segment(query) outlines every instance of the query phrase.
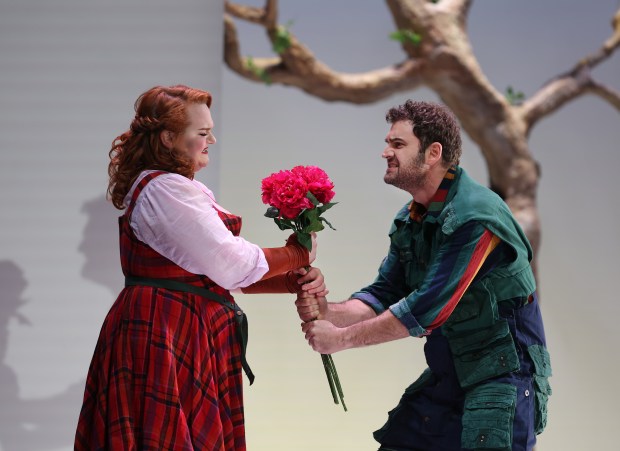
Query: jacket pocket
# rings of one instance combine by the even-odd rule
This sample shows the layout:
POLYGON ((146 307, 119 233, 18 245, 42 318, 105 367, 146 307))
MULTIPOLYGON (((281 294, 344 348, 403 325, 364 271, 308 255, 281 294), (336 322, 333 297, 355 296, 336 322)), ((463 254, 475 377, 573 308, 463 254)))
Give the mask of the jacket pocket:
POLYGON ((516 387, 509 384, 499 383, 489 383, 472 388, 465 396, 464 412, 463 416, 462 447, 469 449, 478 449, 511 450, 513 424, 516 405, 517 392, 516 387))
POLYGON ((513 339, 510 333, 506 320, 500 320, 490 328, 458 337, 450 337, 449 341, 454 360, 457 376, 462 387, 466 388, 488 379, 519 369, 520 364, 513 339))
POLYGON ((535 421, 534 430, 537 435, 543 432, 547 423, 547 411, 548 399, 552 392, 548 379, 552 374, 549 354, 545 347, 541 345, 533 345, 528 347, 528 352, 534 364, 534 373, 533 377, 534 381, 535 399, 535 421))

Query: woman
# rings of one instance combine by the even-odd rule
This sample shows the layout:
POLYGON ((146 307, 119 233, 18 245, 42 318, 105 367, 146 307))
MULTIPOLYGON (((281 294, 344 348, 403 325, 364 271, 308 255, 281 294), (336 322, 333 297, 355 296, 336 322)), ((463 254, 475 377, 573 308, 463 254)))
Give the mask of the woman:
POLYGON ((284 247, 263 249, 239 237, 241 219, 218 205, 209 189, 194 179, 195 172, 207 166, 209 159, 208 147, 216 142, 210 110, 211 94, 185 86, 153 87, 139 97, 135 105, 136 114, 129 129, 114 140, 110 154, 108 193, 115 207, 127 210, 119 219, 121 262, 126 284, 105 319, 89 370, 75 441, 75 450, 124 449, 179 450, 244 450, 245 446, 241 369, 253 380, 244 355, 247 326, 245 316, 235 303, 230 290, 253 293, 306 291, 310 293, 326 293, 323 277, 318 269, 304 270, 316 257, 316 241, 310 253, 291 236, 284 247))

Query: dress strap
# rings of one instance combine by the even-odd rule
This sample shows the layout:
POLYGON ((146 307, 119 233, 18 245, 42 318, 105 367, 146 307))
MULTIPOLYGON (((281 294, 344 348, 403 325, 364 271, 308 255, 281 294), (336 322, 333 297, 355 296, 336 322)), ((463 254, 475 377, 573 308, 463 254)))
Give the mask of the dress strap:
POLYGON ((155 178, 168 172, 164 171, 156 171, 146 175, 142 178, 132 194, 131 200, 125 213, 129 219, 136 203, 136 201, 141 192, 148 183, 155 178))
POLYGON ((246 359, 246 353, 248 338, 248 323, 247 316, 236 303, 233 303, 224 297, 210 290, 170 279, 162 279, 132 276, 125 276, 125 286, 147 286, 175 291, 187 292, 195 294, 218 303, 233 311, 237 326, 237 333, 241 346, 241 360, 243 369, 252 385, 255 377, 246 359))

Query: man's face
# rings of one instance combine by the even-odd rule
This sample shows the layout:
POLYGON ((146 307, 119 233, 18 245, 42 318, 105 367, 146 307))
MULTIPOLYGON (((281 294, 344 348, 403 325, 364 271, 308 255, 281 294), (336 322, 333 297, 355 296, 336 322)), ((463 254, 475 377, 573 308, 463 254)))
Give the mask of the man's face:
POLYGON ((427 179, 428 168, 425 162, 425 156, 424 152, 420 150, 420 142, 417 137, 413 134, 413 124, 409 121, 401 121, 393 123, 385 139, 386 147, 381 156, 386 159, 388 167, 384 176, 385 182, 409 192, 413 195, 416 190, 424 185, 427 179))

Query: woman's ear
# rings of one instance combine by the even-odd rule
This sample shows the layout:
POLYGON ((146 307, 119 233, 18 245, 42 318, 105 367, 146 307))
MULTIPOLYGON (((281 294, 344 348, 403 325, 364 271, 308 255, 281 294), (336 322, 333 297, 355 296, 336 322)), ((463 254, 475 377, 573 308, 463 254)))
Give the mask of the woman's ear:
POLYGON ((169 149, 173 149, 176 135, 174 132, 168 130, 165 130, 161 131, 159 136, 162 143, 165 147, 169 149))

